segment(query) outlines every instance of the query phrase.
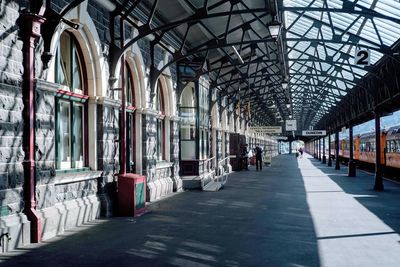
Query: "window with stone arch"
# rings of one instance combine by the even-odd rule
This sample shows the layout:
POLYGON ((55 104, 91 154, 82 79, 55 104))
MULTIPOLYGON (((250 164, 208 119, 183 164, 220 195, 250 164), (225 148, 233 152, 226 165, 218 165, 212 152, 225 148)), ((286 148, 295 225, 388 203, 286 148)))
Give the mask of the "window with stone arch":
POLYGON ((85 144, 87 144, 87 108, 88 100, 86 78, 85 66, 81 49, 77 40, 72 32, 64 31, 60 37, 55 56, 55 82, 60 85, 57 93, 55 102, 56 108, 56 127, 55 131, 56 147, 56 169, 77 169, 87 166, 88 158, 87 148, 85 144))
POLYGON ((197 104, 195 94, 195 86, 193 82, 190 82, 185 88, 182 92, 181 97, 180 117, 181 117, 180 133, 181 149, 181 160, 189 160, 196 159, 196 136, 197 130, 196 126, 197 110, 197 104))
POLYGON ((119 83, 119 88, 124 88, 125 92, 126 110, 126 170, 129 172, 134 172, 136 159, 135 156, 135 112, 136 108, 135 103, 135 93, 134 80, 131 68, 130 67, 128 61, 125 61, 123 68, 120 72, 119 83))
POLYGON ((156 120, 156 160, 161 161, 165 160, 165 144, 166 140, 165 131, 165 123, 164 119, 165 115, 165 105, 164 100, 163 89, 160 81, 157 81, 157 86, 155 98, 155 107, 156 109, 159 113, 156 120))

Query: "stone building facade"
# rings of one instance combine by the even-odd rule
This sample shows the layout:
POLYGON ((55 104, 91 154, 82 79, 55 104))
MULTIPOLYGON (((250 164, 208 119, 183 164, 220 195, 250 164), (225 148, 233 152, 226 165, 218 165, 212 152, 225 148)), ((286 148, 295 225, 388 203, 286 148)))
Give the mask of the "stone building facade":
MULTIPOLYGON (((28 30, 23 28, 24 20, 30 16, 27 11, 40 11, 30 6, 28 1, 2 1, 0 5, 0 135, 0 230, 3 252, 30 243, 36 234, 38 241, 48 239, 68 229, 103 216, 116 215, 116 198, 118 174, 121 170, 121 153, 126 153, 126 171, 146 176, 147 184, 147 201, 154 201, 182 190, 182 180, 180 174, 180 122, 177 66, 173 63, 159 75, 156 88, 149 87, 150 71, 153 65, 160 69, 170 60, 169 56, 161 47, 156 46, 152 63, 149 38, 140 39, 127 50, 119 62, 115 73, 110 73, 108 57, 110 53, 110 12, 107 5, 101 5, 101 1, 85 0, 64 15, 65 21, 57 21, 53 33, 47 41, 39 34, 34 37, 32 58, 28 58, 28 30), (121 88, 125 88, 127 131, 127 145, 124 151, 121 145, 121 88), (35 97, 29 98, 27 74, 32 73, 32 91, 35 97), (27 175, 27 162, 34 162, 34 176, 27 175), (26 212, 28 206, 34 209, 34 215, 26 212), (29 124, 29 116, 33 113, 34 122, 29 124), (29 199, 29 188, 35 194, 29 199), (35 68, 29 69, 29 59, 35 68), (44 53, 48 44, 50 53, 44 53), (33 109, 27 110, 30 102, 33 109), (40 232, 34 234, 34 227, 40 232), (33 222, 31 216, 38 221, 33 222)), ((210 155, 220 160, 229 156, 229 133, 246 131, 246 124, 234 121, 234 107, 217 101, 212 116, 212 129, 209 140, 215 144, 210 155)), ((53 0, 50 4, 55 11, 60 11, 71 1, 53 0)), ((42 33, 51 26, 42 21, 42 33)), ((132 35, 138 34, 134 30, 128 31, 132 35)))

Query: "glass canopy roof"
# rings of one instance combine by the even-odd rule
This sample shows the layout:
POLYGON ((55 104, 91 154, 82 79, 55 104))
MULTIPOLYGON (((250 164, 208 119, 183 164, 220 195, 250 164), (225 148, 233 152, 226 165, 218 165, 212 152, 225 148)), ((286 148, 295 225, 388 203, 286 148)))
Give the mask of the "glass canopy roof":
POLYGON ((285 27, 285 38, 287 51, 286 60, 288 64, 288 77, 292 97, 293 113, 299 124, 300 128, 307 128, 314 125, 335 105, 351 90, 362 77, 366 75, 383 56, 398 57, 392 50, 400 38, 400 2, 393 0, 377 0, 373 1, 367 0, 358 1, 320 0, 284 0, 282 8, 285 27), (370 60, 370 66, 355 65, 355 52, 357 48, 369 50, 370 60))

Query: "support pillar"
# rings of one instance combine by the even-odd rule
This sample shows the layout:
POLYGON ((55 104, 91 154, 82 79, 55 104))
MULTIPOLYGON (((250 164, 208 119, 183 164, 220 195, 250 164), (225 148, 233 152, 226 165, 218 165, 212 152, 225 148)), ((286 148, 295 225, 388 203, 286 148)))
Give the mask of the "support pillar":
POLYGON ((348 172, 348 176, 351 177, 355 177, 356 175, 356 164, 354 160, 354 154, 353 135, 353 128, 351 124, 349 127, 349 155, 348 172))
POLYGON ((381 153, 381 140, 380 121, 380 117, 378 112, 375 112, 375 145, 376 149, 375 152, 376 156, 375 161, 376 161, 375 166, 375 181, 374 190, 379 191, 385 190, 384 189, 382 174, 381 153))
POLYGON ((315 159, 317 154, 316 149, 317 149, 316 144, 316 140, 313 140, 313 156, 315 159))
POLYGON ((35 64, 35 54, 36 40, 41 36, 40 31, 41 25, 46 21, 43 17, 33 14, 25 14, 23 16, 25 36, 23 46, 23 65, 24 69, 23 78, 23 96, 24 108, 22 114, 24 123, 23 138, 23 147, 25 154, 24 160, 22 164, 24 171, 24 183, 23 187, 24 195, 24 212, 30 222, 31 228, 31 243, 38 243, 41 241, 42 229, 42 225, 41 220, 36 210, 36 180, 35 171, 36 167, 35 156, 35 122, 36 118, 35 113, 35 88, 34 84, 35 64))
POLYGON ((322 155, 321 146, 321 140, 319 137, 318 142, 318 160, 321 161, 322 160, 322 156, 321 158, 322 155))
POLYGON ((120 134, 120 146, 119 144, 120 150, 120 161, 121 159, 119 175, 125 175, 127 170, 126 165, 126 153, 127 149, 126 140, 127 136, 126 117, 126 108, 125 75, 125 59, 124 55, 122 55, 120 61, 121 59, 121 78, 122 76, 121 83, 121 106, 122 104, 121 111, 121 116, 119 120, 120 134))
POLYGON ((336 170, 340 170, 339 153, 339 132, 335 132, 335 151, 336 157, 335 168, 336 170))
POLYGON ((289 154, 292 154, 292 141, 289 141, 289 154))
POLYGON ((322 151, 323 149, 322 154, 323 154, 322 159, 322 163, 325 164, 326 164, 326 156, 325 149, 326 151, 325 146, 325 135, 322 139, 322 151))
POLYGON ((330 147, 331 145, 331 135, 332 134, 328 133, 328 167, 331 167, 332 165, 331 149, 330 147))

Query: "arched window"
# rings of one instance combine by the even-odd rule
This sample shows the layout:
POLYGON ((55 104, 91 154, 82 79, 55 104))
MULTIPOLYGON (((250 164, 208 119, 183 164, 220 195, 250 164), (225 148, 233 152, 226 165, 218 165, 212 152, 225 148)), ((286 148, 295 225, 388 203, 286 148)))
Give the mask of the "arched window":
POLYGON ((87 165, 87 150, 86 145, 87 133, 87 102, 88 98, 85 83, 85 76, 83 57, 76 39, 71 32, 65 31, 60 37, 60 42, 57 48, 55 59, 56 60, 55 69, 55 82, 61 85, 56 97, 56 169, 62 169, 81 168, 87 165))
POLYGON ((124 71, 122 71, 119 79, 120 83, 120 89, 124 86, 125 90, 126 106, 126 168, 128 172, 134 172, 135 156, 135 114, 134 114, 136 107, 135 108, 134 89, 134 82, 132 73, 130 68, 128 62, 125 62, 124 67, 124 71), (124 77, 121 76, 124 75, 124 77))
POLYGON ((189 160, 196 159, 196 118, 197 114, 196 109, 195 92, 194 83, 189 83, 185 88, 182 93, 181 98, 181 105, 180 109, 181 123, 180 129, 181 139, 181 160, 189 160))
POLYGON ((156 145, 156 156, 157 160, 162 161, 160 160, 165 160, 165 128, 165 124, 164 120, 165 110, 163 95, 162 87, 160 82, 159 80, 157 84, 156 101, 156 110, 159 111, 159 115, 161 115, 157 117, 157 122, 156 145))

